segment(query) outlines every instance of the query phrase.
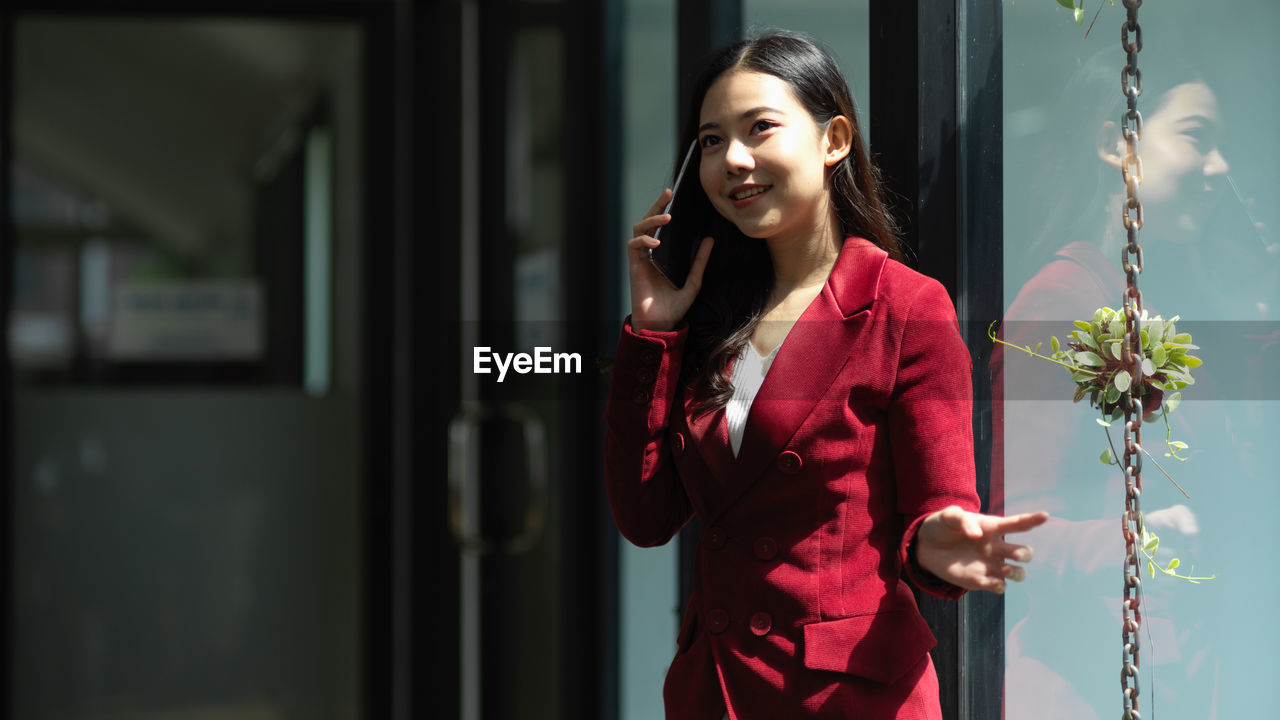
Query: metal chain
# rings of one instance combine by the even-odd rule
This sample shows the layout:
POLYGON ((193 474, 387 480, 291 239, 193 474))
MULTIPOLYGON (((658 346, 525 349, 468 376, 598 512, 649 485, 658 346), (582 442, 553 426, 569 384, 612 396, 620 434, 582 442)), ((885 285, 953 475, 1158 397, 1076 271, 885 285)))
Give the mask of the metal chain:
POLYGON ((1142 402, 1135 391, 1142 386, 1140 322, 1143 311, 1142 295, 1138 285, 1138 275, 1143 271, 1143 256, 1138 236, 1143 224, 1142 204, 1137 195, 1142 179, 1142 165, 1138 148, 1142 127, 1142 117, 1136 106, 1142 91, 1142 76, 1137 62, 1142 46, 1142 31, 1138 21, 1138 12, 1143 0, 1122 0, 1128 16, 1122 26, 1121 41, 1128 60, 1121 74, 1121 84, 1127 107, 1121 120, 1126 147, 1122 170, 1126 191, 1126 199, 1122 215, 1122 223, 1127 235, 1127 242, 1122 250, 1122 268, 1125 274, 1127 286, 1122 305, 1125 318, 1123 364, 1132 379, 1122 398, 1125 415, 1123 464, 1125 477, 1125 512, 1121 519, 1125 547, 1122 638, 1123 642, 1121 681, 1123 696, 1123 720, 1140 720, 1138 696, 1140 661, 1139 631, 1142 623, 1140 603, 1141 585, 1139 550, 1143 535, 1143 523, 1140 507, 1142 458, 1141 429, 1143 413, 1142 402))

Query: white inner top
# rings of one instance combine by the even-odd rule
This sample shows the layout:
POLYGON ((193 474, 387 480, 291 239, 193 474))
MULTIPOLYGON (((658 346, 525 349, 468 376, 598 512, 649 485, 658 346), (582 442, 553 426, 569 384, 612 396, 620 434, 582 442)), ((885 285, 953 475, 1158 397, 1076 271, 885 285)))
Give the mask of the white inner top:
POLYGON ((781 345, 781 342, 767 355, 760 355, 751 343, 747 342, 732 368, 731 379, 733 394, 725 409, 730 442, 734 457, 738 455, 744 431, 751 405, 781 345))

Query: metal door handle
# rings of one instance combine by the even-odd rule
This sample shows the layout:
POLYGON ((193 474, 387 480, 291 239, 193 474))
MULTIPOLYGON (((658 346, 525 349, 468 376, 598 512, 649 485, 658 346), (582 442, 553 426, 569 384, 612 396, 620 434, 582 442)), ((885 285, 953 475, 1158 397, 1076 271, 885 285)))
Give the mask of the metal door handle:
POLYGON ((451 530, 455 540, 464 551, 485 554, 497 551, 512 555, 524 553, 531 549, 540 537, 545 524, 547 500, 547 479, 544 429, 541 420, 531 411, 517 404, 510 403, 500 406, 474 405, 466 406, 450 421, 448 468, 451 530), (479 519, 479 467, 482 457, 478 430, 485 420, 504 419, 516 422, 522 429, 526 448, 528 496, 523 515, 523 524, 520 532, 508 540, 499 542, 485 536, 479 519))

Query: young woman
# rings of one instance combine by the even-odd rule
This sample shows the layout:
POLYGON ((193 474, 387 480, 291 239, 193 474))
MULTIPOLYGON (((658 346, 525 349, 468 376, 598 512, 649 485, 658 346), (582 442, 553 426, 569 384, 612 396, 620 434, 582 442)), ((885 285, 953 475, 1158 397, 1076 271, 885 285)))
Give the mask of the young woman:
POLYGON ((665 543, 697 512, 703 524, 693 584, 664 691, 667 717, 694 720, 796 718, 940 718, 936 679, 928 652, 935 642, 902 576, 936 596, 956 598, 969 588, 1003 592, 1006 580, 1021 580, 1031 549, 1004 541, 1004 534, 1028 530, 1045 521, 1043 512, 1002 519, 976 513, 971 425, 970 359, 943 286, 905 267, 860 135, 848 87, 832 59, 805 37, 780 32, 737 44, 716 55, 698 85, 680 148, 699 142, 697 206, 689 219, 708 229, 683 289, 675 290, 647 259, 670 191, 660 195, 628 243, 632 308, 620 338, 607 413, 606 482, 615 521, 623 535, 641 547, 665 543))

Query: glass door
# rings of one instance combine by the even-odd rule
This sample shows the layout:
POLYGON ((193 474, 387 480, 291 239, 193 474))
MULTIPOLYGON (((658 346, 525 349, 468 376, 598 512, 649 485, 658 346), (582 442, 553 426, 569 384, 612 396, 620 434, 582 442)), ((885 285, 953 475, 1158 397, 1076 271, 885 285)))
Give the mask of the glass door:
POLYGON ((5 483, 8 705, 1 712, 11 718, 354 718, 363 715, 363 486, 366 464, 362 185, 364 32, 359 22, 218 17, 9 14, 5 211, 4 215, 6 371, 5 483))
POLYGON ((609 130, 599 122, 603 72, 599 69, 600 17, 596 3, 463 3, 459 50, 462 67, 460 160, 461 196, 459 340, 457 369, 461 398, 449 421, 449 528, 458 569, 457 584, 441 583, 442 592, 457 593, 458 683, 459 717, 468 720, 600 717, 611 696, 607 621, 610 591, 603 583, 603 487, 598 472, 600 411, 595 339, 600 302, 599 228, 609 181, 602 178, 600 140, 609 130))

